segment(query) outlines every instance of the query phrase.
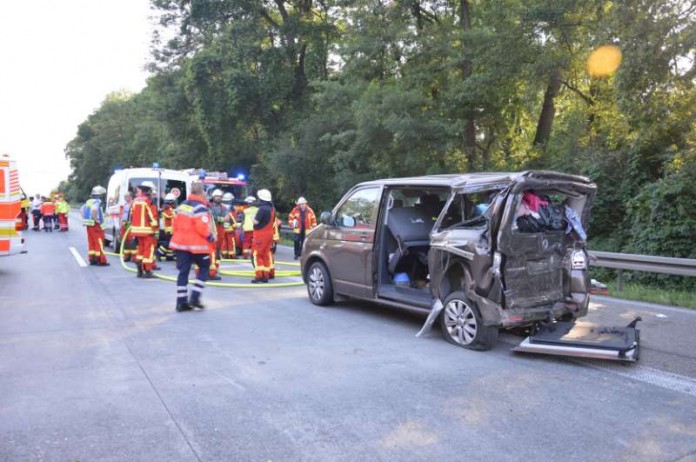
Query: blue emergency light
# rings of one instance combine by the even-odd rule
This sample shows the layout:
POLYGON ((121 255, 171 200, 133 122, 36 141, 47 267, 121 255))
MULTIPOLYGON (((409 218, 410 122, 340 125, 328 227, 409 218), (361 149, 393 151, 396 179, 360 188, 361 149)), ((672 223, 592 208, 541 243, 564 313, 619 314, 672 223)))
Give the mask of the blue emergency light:
POLYGON ((237 176, 237 179, 241 181, 245 180, 245 175, 243 173, 239 173, 237 176))
POLYGON ((152 164, 152 168, 155 169, 156 169, 160 168, 160 164, 157 162, 153 162, 152 164))

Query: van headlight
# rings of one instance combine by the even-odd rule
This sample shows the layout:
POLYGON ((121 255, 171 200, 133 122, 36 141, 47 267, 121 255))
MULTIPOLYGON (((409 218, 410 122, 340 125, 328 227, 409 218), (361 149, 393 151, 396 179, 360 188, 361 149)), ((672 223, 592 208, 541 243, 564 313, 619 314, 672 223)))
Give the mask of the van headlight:
POLYGON ((572 253, 572 269, 575 270, 577 269, 582 270, 586 270, 588 266, 587 255, 583 250, 577 250, 572 253))

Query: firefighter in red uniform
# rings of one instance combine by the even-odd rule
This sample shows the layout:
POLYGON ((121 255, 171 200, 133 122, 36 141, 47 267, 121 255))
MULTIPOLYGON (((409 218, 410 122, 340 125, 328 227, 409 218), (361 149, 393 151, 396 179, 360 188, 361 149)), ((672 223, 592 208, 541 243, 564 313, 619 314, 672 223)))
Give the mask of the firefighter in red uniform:
POLYGON ((269 279, 275 279, 275 255, 277 248, 277 246, 280 241, 280 230, 282 225, 282 221, 276 217, 273 228, 273 240, 271 248, 271 257, 269 275, 269 279))
POLYGON ((288 220, 289 224, 293 230, 294 240, 294 258, 296 259, 300 258, 306 233, 317 226, 317 220, 314 211, 307 205, 307 201, 304 197, 300 197, 295 206, 288 216, 288 220))
POLYGON ((257 211, 256 198, 253 196, 249 196, 244 200, 248 205, 244 210, 242 220, 242 231, 243 235, 242 242, 242 254, 243 258, 253 260, 252 255, 252 248, 254 228, 254 217, 257 211))
POLYGON ((258 209, 253 219, 254 227, 253 241, 252 248, 253 252, 252 256, 255 269, 255 278, 250 282, 255 283, 267 283, 269 279, 272 262, 272 247, 274 231, 274 227, 276 219, 275 210, 273 206, 271 193, 267 189, 263 189, 258 192, 257 196, 259 200, 258 205, 258 209))
POLYGON ((187 311, 193 308, 205 308, 200 299, 207 279, 210 262, 209 244, 215 242, 213 218, 207 206, 207 201, 204 196, 204 184, 196 181, 191 188, 191 194, 176 210, 176 214, 173 225, 173 235, 170 242, 170 246, 176 253, 176 263, 179 270, 177 281, 177 292, 176 311, 187 311), (199 268, 189 299, 187 292, 188 281, 191 265, 195 263, 199 268))
POLYGON ((159 231, 158 254, 161 258, 165 258, 168 260, 173 260, 174 254, 169 245, 173 232, 173 222, 175 215, 174 209, 176 201, 176 197, 172 193, 168 193, 164 199, 161 215, 162 215, 163 229, 159 231))
POLYGON ((125 204, 120 206, 120 215, 119 238, 122 244, 123 254, 123 261, 134 261, 137 247, 136 239, 128 231, 131 225, 129 221, 130 217, 130 212, 133 201, 133 197, 132 192, 128 191, 124 193, 125 204), (128 238, 124 242, 124 237, 128 238))
POLYGON ((236 257, 235 232, 239 225, 237 221, 237 213, 232 203, 234 196, 232 193, 228 192, 223 195, 223 203, 227 208, 228 212, 224 218, 224 224, 223 228, 224 232, 224 239, 221 248, 221 252, 222 258, 229 259, 235 259, 236 257))
POLYGON ((145 181, 138 187, 140 193, 133 202, 131 206, 130 221, 131 225, 130 232, 133 237, 137 238, 138 244, 135 260, 138 267, 137 277, 148 278, 154 277, 153 271, 155 264, 155 250, 157 243, 157 237, 159 230, 159 220, 157 208, 151 201, 151 197, 155 188, 154 184, 150 181, 145 181))
POLYGON ((99 266, 109 266, 104 252, 103 243, 105 235, 101 227, 103 220, 103 213, 101 207, 100 196, 106 193, 106 189, 101 186, 96 186, 92 189, 90 197, 82 207, 81 212, 83 223, 87 230, 88 244, 88 254, 90 265, 99 266))

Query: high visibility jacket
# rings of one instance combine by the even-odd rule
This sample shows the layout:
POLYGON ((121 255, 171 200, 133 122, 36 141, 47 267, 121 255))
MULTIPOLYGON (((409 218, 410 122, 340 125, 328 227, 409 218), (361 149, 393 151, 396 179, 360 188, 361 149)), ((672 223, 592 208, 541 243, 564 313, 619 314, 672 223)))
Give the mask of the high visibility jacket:
POLYGON ((249 207, 244 210, 243 229, 245 232, 254 230, 254 218, 258 210, 258 207, 254 205, 249 207))
POLYGON ((158 213, 155 205, 145 196, 138 196, 132 203, 131 207, 130 220, 131 224, 130 231, 131 235, 136 236, 143 236, 154 235, 159 229, 158 213))
POLYGON ((214 228, 213 218, 207 206, 207 202, 204 198, 192 194, 176 209, 176 213, 173 224, 173 235, 170 242, 169 247, 174 250, 179 250, 197 254, 206 254, 210 252, 210 242, 206 239, 213 234, 211 226, 214 228))
POLYGON ((259 218, 265 222, 260 222, 254 225, 254 238, 258 237, 262 238, 273 238, 276 222, 275 210, 271 203, 265 202, 259 208, 260 213, 256 215, 261 217, 259 218))
MULTIPOLYGON (((299 205, 297 205, 293 209, 288 216, 288 221, 289 225, 293 230, 293 232, 299 234, 301 231, 301 209, 299 205)), ((317 221, 316 216, 313 210, 308 206, 306 206, 305 213, 305 225, 304 227, 306 232, 317 226, 317 221)))
POLYGON ((45 200, 41 206, 41 211, 42 215, 54 215, 56 210, 56 207, 54 203, 49 200, 45 200))
POLYGON ((61 214, 65 214, 69 213, 70 207, 68 202, 64 200, 60 200, 56 202, 56 213, 61 214))
POLYGON ((173 232, 173 221, 175 217, 175 213, 171 206, 167 205, 163 206, 162 214, 164 229, 165 233, 170 234, 173 232))
POLYGON ((96 224, 103 224, 103 213, 101 207, 101 201, 96 198, 88 199, 81 209, 82 213, 83 225, 86 226, 93 226, 96 224))

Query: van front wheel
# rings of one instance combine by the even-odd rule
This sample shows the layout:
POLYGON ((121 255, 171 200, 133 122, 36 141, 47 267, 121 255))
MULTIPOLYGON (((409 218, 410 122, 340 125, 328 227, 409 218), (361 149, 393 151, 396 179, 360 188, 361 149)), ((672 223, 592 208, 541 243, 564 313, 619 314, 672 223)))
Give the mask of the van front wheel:
POLYGON ((307 273, 307 287, 310 300, 314 305, 325 306, 333 303, 333 290, 331 278, 328 270, 324 264, 319 261, 315 261, 310 266, 307 273))
POLYGON ((476 350, 488 350, 494 346, 498 338, 499 330, 497 326, 484 326, 482 320, 479 309, 472 301, 467 298, 465 292, 457 291, 449 295, 444 302, 444 307, 440 316, 440 323, 443 334, 447 341, 461 347, 476 350))

